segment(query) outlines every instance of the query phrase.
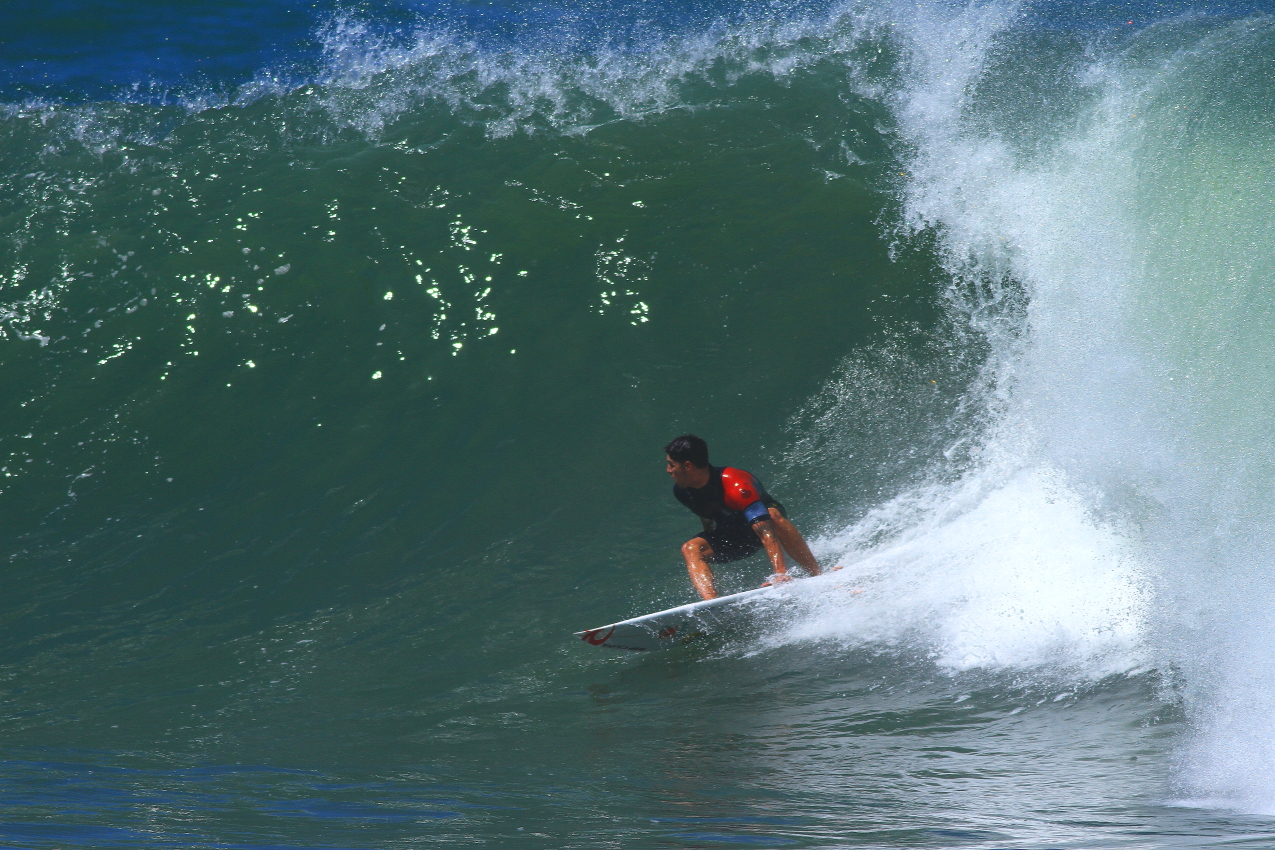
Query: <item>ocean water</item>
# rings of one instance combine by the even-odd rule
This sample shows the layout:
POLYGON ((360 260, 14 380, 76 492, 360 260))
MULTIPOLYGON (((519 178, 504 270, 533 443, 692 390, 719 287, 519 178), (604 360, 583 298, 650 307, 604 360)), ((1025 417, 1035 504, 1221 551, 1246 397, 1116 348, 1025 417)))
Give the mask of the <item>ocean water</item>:
MULTIPOLYGON (((381 848, 1056 848, 1275 847, 1275 258, 1275 7, 1265 2, 929 0, 768 3, 658 2, 44 2, 0 6, 0 555, 0 845, 8 847, 381 848), (686 430, 708 438, 716 461, 754 470, 857 593, 823 594, 796 584, 786 613, 669 653, 639 657, 588 648, 570 633, 694 599, 677 547, 699 526, 670 496, 660 446, 686 430)), ((760 557, 718 571, 726 590, 754 587, 769 570, 760 557)))

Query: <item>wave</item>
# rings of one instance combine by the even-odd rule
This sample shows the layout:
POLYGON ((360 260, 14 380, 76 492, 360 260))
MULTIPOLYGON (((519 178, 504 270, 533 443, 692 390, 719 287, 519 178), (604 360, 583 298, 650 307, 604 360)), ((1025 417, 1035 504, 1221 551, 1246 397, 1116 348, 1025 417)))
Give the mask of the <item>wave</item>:
MULTIPOLYGON (((354 168, 373 151, 421 157, 498 141, 552 138, 555 146, 672 113, 703 116, 756 100, 755 79, 778 85, 765 107, 829 89, 825 102, 857 117, 841 138, 794 130, 790 137, 837 151, 839 169, 902 164, 898 173, 864 178, 897 199, 879 224, 900 246, 931 238, 940 258, 948 324, 930 353, 959 352, 949 372, 890 356, 856 360, 798 420, 795 454, 840 450, 838 428, 852 430, 900 398, 935 460, 922 480, 900 470, 881 475, 883 489, 854 503, 858 518, 822 538, 821 549, 863 584, 863 597, 836 607, 813 599, 807 616, 773 639, 914 644, 946 670, 1048 668, 1087 679, 1155 667, 1171 679, 1192 720, 1179 772, 1184 794, 1266 812, 1275 808, 1275 680, 1267 643, 1275 584, 1265 567, 1275 553, 1271 401, 1261 370, 1272 352, 1270 154, 1275 146, 1269 73, 1275 29, 1269 17, 1169 19, 1117 39, 1038 25, 1026 3, 847 4, 800 15, 758 15, 610 46, 544 42, 496 45, 425 24, 389 33, 348 14, 320 29, 321 71, 301 79, 270 70, 225 96, 188 95, 81 105, 36 101, 6 106, 0 124, 6 147, 0 205, 9 243, 0 320, 17 342, 100 366, 131 351, 146 315, 165 346, 150 352, 158 373, 237 322, 253 322, 224 358, 245 374, 301 306, 317 295, 270 287, 325 238, 344 239, 344 207, 316 194, 264 218, 253 193, 302 197, 294 173, 354 168), (923 397, 925 369, 951 390, 923 397), (166 230, 141 226, 162 215, 166 230)), ((487 277, 499 276, 500 250, 472 251, 482 231, 454 210, 448 188, 421 184, 385 193, 431 215, 429 254, 383 236, 358 248, 401 275, 368 298, 404 304, 403 287, 419 284, 423 330, 444 352, 497 334, 487 277)), ((599 279, 642 263, 608 259, 627 236, 621 228, 592 254, 599 279)), ((570 199, 544 196, 526 201, 588 215, 570 199)), ((879 415, 883 433, 907 417, 879 415)))
POLYGON ((888 52, 890 19, 871 4, 852 2, 811 10, 714 18, 674 30, 631 23, 621 35, 583 37, 578 28, 560 27, 515 40, 494 39, 428 19, 390 26, 375 18, 348 12, 333 14, 314 32, 318 55, 313 62, 298 59, 264 67, 248 81, 233 85, 164 84, 140 81, 119 90, 110 102, 79 104, 36 98, 5 105, 5 118, 33 117, 45 124, 64 113, 92 123, 108 125, 122 117, 119 105, 183 110, 187 115, 249 107, 266 100, 274 104, 273 122, 301 120, 322 135, 352 129, 375 141, 440 110, 467 125, 479 126, 492 138, 519 132, 579 133, 608 122, 637 120, 672 110, 710 106, 744 76, 759 74, 782 78, 813 66, 836 71, 853 90, 878 95, 888 83, 893 56, 888 52))

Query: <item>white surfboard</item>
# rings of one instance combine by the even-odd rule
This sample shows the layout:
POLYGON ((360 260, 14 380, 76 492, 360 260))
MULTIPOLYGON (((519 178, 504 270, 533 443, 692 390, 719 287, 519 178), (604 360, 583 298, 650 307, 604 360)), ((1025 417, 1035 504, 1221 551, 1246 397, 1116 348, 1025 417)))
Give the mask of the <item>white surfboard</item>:
POLYGON ((576 637, 593 646, 632 651, 649 651, 677 646, 740 621, 748 603, 770 593, 771 588, 767 587, 742 592, 689 604, 576 633, 576 637))
POLYGON ((810 591, 821 594, 839 590, 857 596, 862 590, 854 589, 845 573, 838 573, 840 566, 833 569, 815 576, 711 599, 706 599, 615 623, 574 633, 585 644, 635 652, 668 649, 714 632, 726 631, 744 625, 759 612, 759 607, 776 603, 810 591))

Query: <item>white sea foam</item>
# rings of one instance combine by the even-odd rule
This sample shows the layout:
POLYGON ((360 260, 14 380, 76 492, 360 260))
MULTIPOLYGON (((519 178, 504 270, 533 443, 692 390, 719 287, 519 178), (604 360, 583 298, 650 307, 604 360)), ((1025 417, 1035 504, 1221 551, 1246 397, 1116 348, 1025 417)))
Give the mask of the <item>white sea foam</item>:
POLYGON ((971 131, 969 101, 997 38, 1020 19, 1016 3, 974 3, 963 9, 914 10, 895 27, 909 66, 908 84, 891 99, 901 130, 916 152, 909 162, 903 217, 908 228, 937 230, 953 281, 948 297, 970 332, 985 337, 991 354, 972 392, 990 417, 985 433, 971 434, 981 451, 961 456, 966 469, 954 478, 949 469, 821 542, 825 553, 864 577, 864 595, 817 609, 787 636, 793 638, 832 637, 854 643, 914 641, 945 668, 1051 668, 1091 676, 1133 670, 1146 663, 1142 647, 1150 589, 1136 537, 1127 523, 1101 515, 1101 490, 1072 469, 1072 456, 1052 450, 1058 424, 1067 422, 1065 440, 1084 440, 1084 411, 1061 409, 1078 402, 1077 387, 1100 390, 1124 354, 1110 343, 1120 324, 1109 281, 1122 244, 1114 186, 1086 186, 1093 208, 1068 221, 1068 196, 1086 171, 1063 175, 1065 164, 1022 168, 1006 141, 971 131), (1090 335, 1068 314, 1099 309, 1112 326, 1108 335, 1090 335))
POLYGON ((847 592, 810 596, 806 613, 777 640, 836 640, 852 646, 900 646, 920 649, 940 667, 951 670, 1051 668, 1088 678, 1128 671, 1137 661, 1147 602, 1138 555, 1116 528, 1094 520, 1085 503, 1057 474, 1023 468, 973 476, 957 486, 910 493, 883 506, 839 536, 821 541, 820 552, 828 562, 842 562, 847 592), (887 544, 874 541, 881 526, 906 529, 887 544))
POLYGON ((1070 84, 1078 104, 1067 126, 1013 126, 992 102, 975 102, 994 48, 1018 15, 1011 4, 975 3, 957 11, 918 12, 898 26, 912 75, 892 103, 903 134, 914 149, 904 193, 905 224, 937 233, 952 280, 951 303, 992 351, 976 393, 993 423, 980 437, 983 458, 962 470, 957 483, 922 485, 824 542, 866 573, 864 598, 819 605, 789 636, 857 642, 923 640, 947 667, 1049 666, 1098 673, 1154 664, 1172 679, 1188 710, 1189 730, 1179 749, 1179 784, 1196 804, 1275 813, 1275 570, 1275 484, 1273 395, 1264 372, 1275 357, 1275 267, 1268 248, 1275 238, 1275 190, 1267 164, 1275 148, 1274 100, 1264 71, 1275 48, 1275 26, 1265 18, 1221 24, 1189 20, 1165 22, 1108 56, 1096 50, 1070 84))
MULTIPOLYGON (((544 41, 495 47, 428 23, 390 35, 348 14, 334 19, 320 33, 324 51, 323 70, 318 79, 325 108, 335 123, 375 136, 403 116, 431 103, 444 104, 450 113, 483 127, 490 136, 541 131, 576 133, 616 120, 630 120, 698 104, 687 101, 687 82, 729 85, 745 75, 760 73, 783 78, 815 63, 839 56, 857 90, 884 90, 868 69, 878 53, 859 49, 881 38, 889 23, 866 3, 840 3, 816 17, 766 18, 728 25, 718 22, 670 35, 649 37, 640 49, 605 44, 581 45, 544 41)), ((245 89, 245 94, 273 90, 269 78, 245 89)))

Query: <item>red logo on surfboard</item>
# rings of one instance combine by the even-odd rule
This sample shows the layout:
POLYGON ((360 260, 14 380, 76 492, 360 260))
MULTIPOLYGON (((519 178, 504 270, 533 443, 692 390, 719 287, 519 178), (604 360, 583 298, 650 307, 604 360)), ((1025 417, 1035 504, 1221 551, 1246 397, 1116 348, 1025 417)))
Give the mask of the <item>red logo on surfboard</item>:
POLYGON ((611 626, 604 635, 598 636, 602 629, 587 630, 581 634, 581 639, 589 643, 594 646, 602 646, 611 637, 615 630, 615 626, 611 626))

